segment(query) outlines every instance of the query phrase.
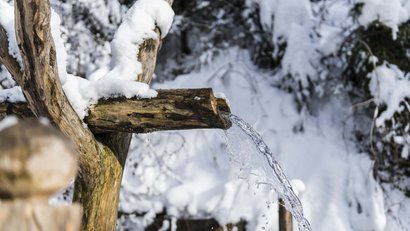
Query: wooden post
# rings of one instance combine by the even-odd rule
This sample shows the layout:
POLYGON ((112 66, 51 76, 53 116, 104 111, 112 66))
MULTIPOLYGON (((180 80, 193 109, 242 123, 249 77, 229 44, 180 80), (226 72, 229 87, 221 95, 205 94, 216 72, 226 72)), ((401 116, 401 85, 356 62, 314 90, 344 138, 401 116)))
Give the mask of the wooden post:
POLYGON ((285 206, 284 205, 284 201, 281 199, 279 199, 279 231, 293 231, 293 229, 292 214, 288 211, 287 211, 285 206))
POLYGON ((79 231, 81 223, 81 207, 76 204, 65 206, 51 206, 48 202, 48 197, 65 187, 74 178, 77 168, 77 162, 76 151, 73 144, 57 130, 49 126, 45 126, 35 119, 22 121, 1 131, 0 133, 0 231, 79 231))

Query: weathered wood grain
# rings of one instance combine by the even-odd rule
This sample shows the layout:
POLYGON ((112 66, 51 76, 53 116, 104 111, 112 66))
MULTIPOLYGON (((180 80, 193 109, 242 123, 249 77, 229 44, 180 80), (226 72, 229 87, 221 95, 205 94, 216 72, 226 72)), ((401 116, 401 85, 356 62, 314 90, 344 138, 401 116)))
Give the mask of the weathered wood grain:
POLYGON ((180 89, 178 90, 159 90, 157 97, 150 99, 125 99, 105 100, 101 101, 89 110, 89 115, 85 120, 86 122, 95 133, 99 133, 107 131, 121 131, 137 133, 144 133, 156 131, 208 128, 217 128, 226 129, 230 127, 230 123, 219 110, 217 101, 213 94, 211 89, 180 89))
MULTIPOLYGON (((186 89, 158 90, 158 97, 150 99, 135 99, 115 98, 101 101, 89 110, 89 115, 84 119, 88 126, 94 133, 122 132, 137 133, 145 133, 157 131, 210 128, 217 128, 226 129, 231 126, 230 122, 224 116, 230 113, 230 108, 224 99, 216 98, 213 94, 211 89, 186 89)), ((0 103, 0 119, 9 114, 14 114, 21 118, 33 116, 26 103, 0 103)))
MULTIPOLYGON (((137 59, 142 65, 143 72, 137 77, 137 81, 142 82, 149 84, 151 83, 154 72, 156 65, 157 58, 158 52, 161 47, 162 42, 163 42, 161 38, 161 32, 158 27, 154 30, 157 35, 157 39, 151 39, 145 40, 141 46, 140 46, 138 55, 137 59)), ((166 2, 168 2, 172 7, 173 0, 166 0, 166 2)))

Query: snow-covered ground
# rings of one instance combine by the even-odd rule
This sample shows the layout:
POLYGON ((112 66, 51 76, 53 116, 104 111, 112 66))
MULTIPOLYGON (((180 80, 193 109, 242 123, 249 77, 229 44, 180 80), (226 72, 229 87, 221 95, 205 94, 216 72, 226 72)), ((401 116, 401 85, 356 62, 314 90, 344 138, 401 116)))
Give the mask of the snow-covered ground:
MULTIPOLYGON (((246 52, 232 49, 201 70, 184 76, 179 76, 176 80, 155 85, 154 88, 188 88, 211 87, 217 92, 224 92, 230 102, 233 113, 243 118, 254 126, 262 135, 265 141, 270 147, 290 180, 300 179, 306 187, 300 196, 306 215, 314 230, 407 230, 410 226, 410 201, 397 193, 384 193, 378 183, 372 178, 372 163, 367 154, 358 152, 350 136, 351 122, 349 120, 350 106, 343 95, 336 95, 332 98, 324 99, 316 117, 298 112, 292 96, 272 86, 274 78, 257 70, 251 63, 246 52)), ((128 212, 137 211, 151 211, 142 219, 132 219, 121 223, 134 229, 153 218, 153 211, 160 212, 165 207, 170 216, 214 216, 222 223, 237 221, 242 218, 249 221, 248 226, 249 230, 277 230, 277 195, 262 184, 255 185, 255 180, 241 174, 235 161, 231 164, 229 154, 226 149, 226 138, 223 131, 211 130, 192 131, 166 132, 135 136, 127 164, 121 196, 121 210, 128 212)), ((256 152, 247 137, 241 133, 236 126, 228 131, 231 145, 241 147, 236 149, 244 159, 256 152)))

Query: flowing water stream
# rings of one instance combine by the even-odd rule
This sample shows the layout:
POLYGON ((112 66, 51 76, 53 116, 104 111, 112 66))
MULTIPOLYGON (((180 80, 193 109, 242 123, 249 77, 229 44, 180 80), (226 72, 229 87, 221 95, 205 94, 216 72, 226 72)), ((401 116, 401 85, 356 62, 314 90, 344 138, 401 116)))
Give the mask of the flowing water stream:
MULTIPOLYGON (((262 169, 263 173, 261 174, 265 175, 264 184, 267 184, 273 188, 281 199, 285 202, 285 206, 292 214, 298 225, 299 230, 307 231, 311 230, 310 224, 304 216, 303 208, 299 199, 294 192, 289 182, 282 169, 274 157, 270 149, 263 140, 261 136, 254 128, 237 116, 230 114, 229 118, 231 122, 239 127, 252 141, 256 148, 258 155, 253 157, 251 154, 238 154, 238 152, 243 152, 243 150, 238 150, 234 152, 230 150, 231 155, 236 156, 236 161, 243 162, 241 165, 246 165, 251 168, 258 169, 262 169), (248 163, 255 163, 260 166, 252 166, 248 163)), ((228 139, 230 135, 228 130, 227 131, 228 139)), ((230 149, 228 143, 228 150, 230 149)))

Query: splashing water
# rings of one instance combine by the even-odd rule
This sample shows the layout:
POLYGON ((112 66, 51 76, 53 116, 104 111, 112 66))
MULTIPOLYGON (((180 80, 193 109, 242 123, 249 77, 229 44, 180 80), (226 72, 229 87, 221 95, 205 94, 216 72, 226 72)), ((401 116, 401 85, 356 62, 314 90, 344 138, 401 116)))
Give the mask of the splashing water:
MULTIPOLYGON (((290 211, 297 222, 299 230, 307 231, 311 231, 310 225, 306 218, 304 217, 303 208, 299 199, 294 192, 288 180, 279 164, 274 158, 272 152, 263 140, 260 134, 256 132, 254 128, 237 116, 231 114, 229 117, 231 122, 236 125, 249 137, 250 137, 257 150, 257 153, 262 155, 252 156, 248 153, 244 153, 243 146, 245 141, 242 141, 236 137, 229 139, 232 140, 240 141, 239 147, 235 147, 228 141, 228 150, 231 155, 231 161, 239 163, 241 171, 248 169, 248 175, 255 175, 254 169, 261 170, 263 175, 265 175, 265 182, 262 183, 271 186, 276 192, 280 198, 284 200, 286 208, 290 211)), ((226 133, 228 138, 229 138, 235 135, 233 132, 228 130, 226 133)))

